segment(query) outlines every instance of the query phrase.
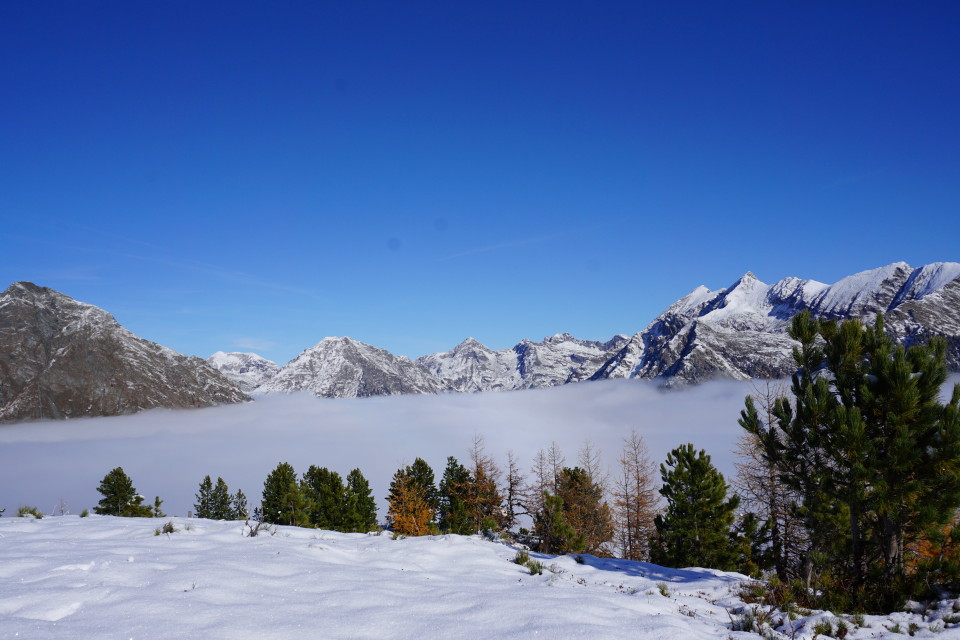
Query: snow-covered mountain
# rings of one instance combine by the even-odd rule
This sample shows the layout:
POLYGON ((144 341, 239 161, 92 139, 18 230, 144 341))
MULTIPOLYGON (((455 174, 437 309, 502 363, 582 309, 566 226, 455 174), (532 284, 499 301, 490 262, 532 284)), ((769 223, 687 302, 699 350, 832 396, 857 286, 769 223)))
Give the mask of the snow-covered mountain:
POLYGON ((200 358, 185 356, 135 335, 120 325, 111 314, 95 306, 77 301, 53 290, 26 282, 17 282, 0 295, 0 421, 128 414, 150 408, 186 408, 250 400, 239 388, 200 358))
POLYGON ((524 340, 510 349, 493 351, 472 338, 466 340, 449 352, 437 353, 421 357, 416 362, 438 378, 445 390, 467 392, 550 387, 566 383, 571 374, 590 364, 601 365, 605 355, 626 343, 628 337, 620 335, 605 343, 575 339, 572 335, 565 333, 548 337, 540 342, 524 340))
POLYGON ((264 393, 309 391, 321 398, 343 398, 424 393, 436 393, 442 390, 436 379, 425 370, 404 356, 395 356, 387 351, 346 337, 327 337, 282 367, 272 379, 256 390, 264 393))
POLYGON ((816 317, 842 319, 855 317, 870 322, 882 311, 888 332, 907 345, 938 334, 947 338, 949 346, 948 362, 952 369, 960 368, 960 263, 936 263, 917 268, 901 262, 849 276, 832 285, 790 277, 768 286, 749 272, 725 289, 711 291, 702 285, 677 302, 613 354, 597 370, 582 369, 570 381, 621 378, 660 378, 669 383, 695 382, 714 377, 741 379, 785 376, 793 372, 792 341, 786 333, 793 315, 807 309, 816 317))
POLYGON ((254 353, 218 351, 206 359, 209 365, 221 372, 224 376, 233 381, 246 393, 253 392, 270 380, 280 371, 281 367, 276 363, 254 353))
POLYGON ((471 392, 543 388, 571 382, 617 378, 659 379, 668 385, 695 382, 717 377, 737 379, 785 377, 793 372, 792 341, 786 333, 792 316, 805 309, 817 317, 839 319, 856 317, 868 322, 883 311, 888 331, 907 345, 939 334, 948 340, 948 364, 960 370, 960 263, 942 262, 915 268, 901 262, 850 276, 831 285, 790 276, 768 286, 749 271, 725 289, 711 290, 701 285, 672 305, 642 331, 630 337, 619 334, 606 342, 580 340, 567 333, 547 337, 541 342, 523 340, 511 349, 493 350, 470 337, 449 351, 420 357, 414 362, 348 338, 327 339, 283 367, 275 377, 258 388, 264 392, 310 391, 321 397, 346 397, 408 393, 471 392))

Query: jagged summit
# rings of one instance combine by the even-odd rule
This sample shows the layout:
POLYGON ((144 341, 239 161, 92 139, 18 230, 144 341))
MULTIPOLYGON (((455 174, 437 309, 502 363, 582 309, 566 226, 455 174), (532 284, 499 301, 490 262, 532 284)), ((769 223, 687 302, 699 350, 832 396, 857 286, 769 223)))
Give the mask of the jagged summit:
POLYGON ((185 356, 135 335, 120 325, 111 314, 95 306, 77 301, 52 289, 27 282, 16 282, 0 294, 0 421, 128 414, 147 408, 176 408, 199 407, 250 400, 239 388, 199 358, 185 356))
POLYGON ((273 378, 257 389, 264 393, 308 391, 319 397, 336 398, 427 393, 435 393, 441 390, 435 379, 404 356, 395 356, 387 351, 346 337, 327 337, 282 367, 273 378))
POLYGON ((236 383, 245 393, 252 393, 274 377, 280 371, 280 366, 276 363, 254 353, 242 352, 228 352, 218 351, 206 359, 208 364, 236 383))

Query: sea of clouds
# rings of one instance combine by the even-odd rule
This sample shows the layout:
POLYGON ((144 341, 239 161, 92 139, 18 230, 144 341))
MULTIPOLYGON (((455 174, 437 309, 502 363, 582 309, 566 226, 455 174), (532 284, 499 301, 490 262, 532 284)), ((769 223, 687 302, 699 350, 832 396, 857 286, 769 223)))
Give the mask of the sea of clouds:
POLYGON ((32 505, 51 514, 62 500, 72 514, 95 505, 100 497, 95 488, 112 468, 122 466, 149 503, 158 494, 168 515, 185 515, 192 509, 199 483, 205 475, 222 476, 232 490, 243 489, 252 506, 258 504, 265 477, 280 461, 290 462, 299 473, 314 465, 331 468, 344 476, 358 466, 370 482, 383 520, 386 510, 384 497, 395 470, 421 456, 433 467, 439 482, 448 455, 465 462, 475 435, 484 437, 487 452, 504 467, 508 450, 513 452, 527 471, 537 451, 557 442, 572 467, 586 440, 602 453, 604 464, 613 472, 625 438, 633 428, 646 440, 653 461, 660 463, 670 449, 687 442, 706 450, 729 481, 734 473, 734 442, 743 430, 736 424, 745 396, 755 391, 757 383, 721 381, 665 392, 651 383, 623 380, 585 383, 540 390, 329 400, 302 394, 265 396, 247 404, 192 410, 155 410, 129 416, 15 424, 0 427, 0 505, 10 515, 20 505, 32 505))

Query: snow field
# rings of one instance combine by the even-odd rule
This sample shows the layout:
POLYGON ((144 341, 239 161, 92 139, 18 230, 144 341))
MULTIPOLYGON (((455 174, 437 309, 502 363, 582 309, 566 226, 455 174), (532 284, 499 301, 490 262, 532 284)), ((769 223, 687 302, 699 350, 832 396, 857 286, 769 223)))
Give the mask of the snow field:
MULTIPOLYGON (((698 639, 758 637, 752 633, 731 631, 730 624, 744 605, 736 595, 745 576, 704 569, 667 569, 651 564, 585 556, 583 565, 570 556, 530 555, 544 563, 544 574, 532 576, 526 568, 512 563, 517 548, 481 538, 451 535, 393 540, 390 535, 346 534, 284 526, 253 538, 243 536, 243 523, 180 518, 146 519, 68 516, 0 519, 0 637, 40 638, 381 638, 567 638, 698 639), (178 529, 174 534, 154 534, 168 520, 178 529)), ((959 638, 960 630, 909 612, 883 618, 868 615, 866 627, 853 629, 847 638, 905 638, 889 629, 898 622, 904 632, 915 622, 917 637, 959 638)), ((815 622, 833 616, 822 613, 795 620, 796 638, 813 639, 815 622)), ((944 603, 943 616, 952 610, 944 603)))

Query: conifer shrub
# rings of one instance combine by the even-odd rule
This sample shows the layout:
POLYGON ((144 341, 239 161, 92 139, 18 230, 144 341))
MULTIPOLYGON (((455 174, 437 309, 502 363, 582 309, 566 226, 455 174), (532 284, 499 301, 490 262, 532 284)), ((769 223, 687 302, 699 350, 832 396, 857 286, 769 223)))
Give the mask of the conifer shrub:
POLYGON ((525 565, 530 561, 530 557, 527 551, 522 550, 518 550, 512 562, 518 565, 525 565))
POLYGON ((18 509, 18 517, 32 517, 38 519, 42 519, 43 515, 35 506, 25 505, 21 505, 18 509))
POLYGON ((530 575, 542 575, 544 566, 542 562, 535 560, 531 559, 527 561, 526 566, 528 567, 530 575))
POLYGON ((83 509, 79 515, 79 517, 84 518, 89 516, 89 510, 85 508, 86 509, 83 509))

